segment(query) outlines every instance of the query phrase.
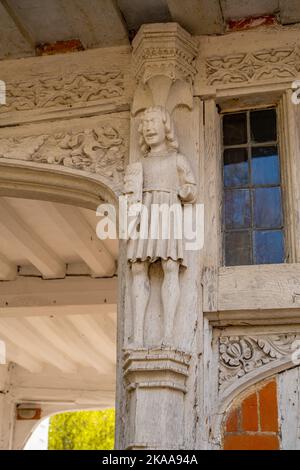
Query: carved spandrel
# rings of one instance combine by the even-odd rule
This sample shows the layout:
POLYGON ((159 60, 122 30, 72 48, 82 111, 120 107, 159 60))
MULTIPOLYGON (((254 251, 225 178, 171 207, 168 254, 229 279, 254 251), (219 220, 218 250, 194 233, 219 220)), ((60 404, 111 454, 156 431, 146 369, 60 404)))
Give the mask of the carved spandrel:
POLYGON ((251 372, 256 370, 265 365, 288 356, 294 352, 293 343, 300 338, 300 333, 288 333, 286 334, 263 335, 235 336, 222 336, 219 340, 219 388, 222 392, 228 387, 251 372))
POLYGON ((38 136, 10 137, 0 139, 0 158, 24 161, 28 161, 45 164, 59 165, 101 175, 104 178, 116 184, 120 184, 123 182, 124 170, 127 148, 125 136, 123 130, 108 124, 96 128, 77 131, 62 132, 53 134, 45 134, 38 136))

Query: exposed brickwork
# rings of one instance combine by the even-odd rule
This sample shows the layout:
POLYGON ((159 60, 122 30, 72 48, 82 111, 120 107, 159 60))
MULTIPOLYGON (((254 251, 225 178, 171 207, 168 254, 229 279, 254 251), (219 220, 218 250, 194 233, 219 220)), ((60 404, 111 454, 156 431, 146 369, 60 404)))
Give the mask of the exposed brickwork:
POLYGON ((277 16, 273 15, 263 15, 265 16, 243 18, 236 20, 230 20, 227 24, 227 30, 232 32, 233 31, 242 31, 244 30, 256 28, 262 26, 270 26, 278 24, 277 16))
POLYGON ((240 402, 232 406, 226 417, 224 439, 224 450, 277 450, 280 448, 277 403, 277 389, 276 380, 273 380, 253 391, 240 402))
POLYGON ((62 41, 58 41, 52 44, 47 43, 38 45, 36 48, 36 51, 37 55, 41 56, 46 55, 51 55, 67 53, 80 51, 84 50, 84 48, 80 40, 76 39, 72 39, 74 40, 62 41))
POLYGON ((259 391, 260 414, 261 430, 263 431, 278 432, 278 412, 277 407, 278 406, 274 407, 274 400, 276 400, 276 392, 277 394, 276 385, 276 381, 271 382, 259 391))

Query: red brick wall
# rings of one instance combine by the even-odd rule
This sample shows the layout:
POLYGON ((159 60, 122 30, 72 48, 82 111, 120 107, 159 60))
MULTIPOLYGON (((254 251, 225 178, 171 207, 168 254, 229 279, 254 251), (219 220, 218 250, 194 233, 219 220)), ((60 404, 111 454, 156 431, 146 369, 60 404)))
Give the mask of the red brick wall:
POLYGON ((279 441, 279 435, 277 393, 277 387, 276 380, 272 380, 261 387, 253 391, 240 402, 232 406, 225 419, 224 436, 224 450, 278 450, 280 446, 279 441))

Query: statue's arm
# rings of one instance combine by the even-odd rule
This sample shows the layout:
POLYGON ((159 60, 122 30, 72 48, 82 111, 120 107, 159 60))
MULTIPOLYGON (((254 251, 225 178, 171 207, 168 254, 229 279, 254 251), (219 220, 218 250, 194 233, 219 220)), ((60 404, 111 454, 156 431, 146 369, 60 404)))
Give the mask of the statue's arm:
POLYGON ((142 203, 143 179, 143 168, 141 162, 135 162, 137 163, 129 164, 126 168, 124 180, 123 194, 128 196, 130 203, 142 203))
POLYGON ((180 184, 178 192, 180 198, 183 203, 193 203, 196 201, 197 193, 197 187, 195 178, 194 174, 186 157, 182 155, 177 155, 177 167, 179 178, 180 184))

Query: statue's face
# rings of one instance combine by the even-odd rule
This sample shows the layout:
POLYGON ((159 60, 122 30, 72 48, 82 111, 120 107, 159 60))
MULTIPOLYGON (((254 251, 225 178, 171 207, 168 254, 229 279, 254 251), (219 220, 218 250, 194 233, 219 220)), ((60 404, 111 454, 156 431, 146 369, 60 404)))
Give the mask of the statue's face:
POLYGON ((165 141, 166 137, 165 130, 165 126, 163 122, 161 114, 158 112, 154 111, 146 114, 143 120, 143 135, 146 142, 149 147, 154 147, 159 145, 165 141))

